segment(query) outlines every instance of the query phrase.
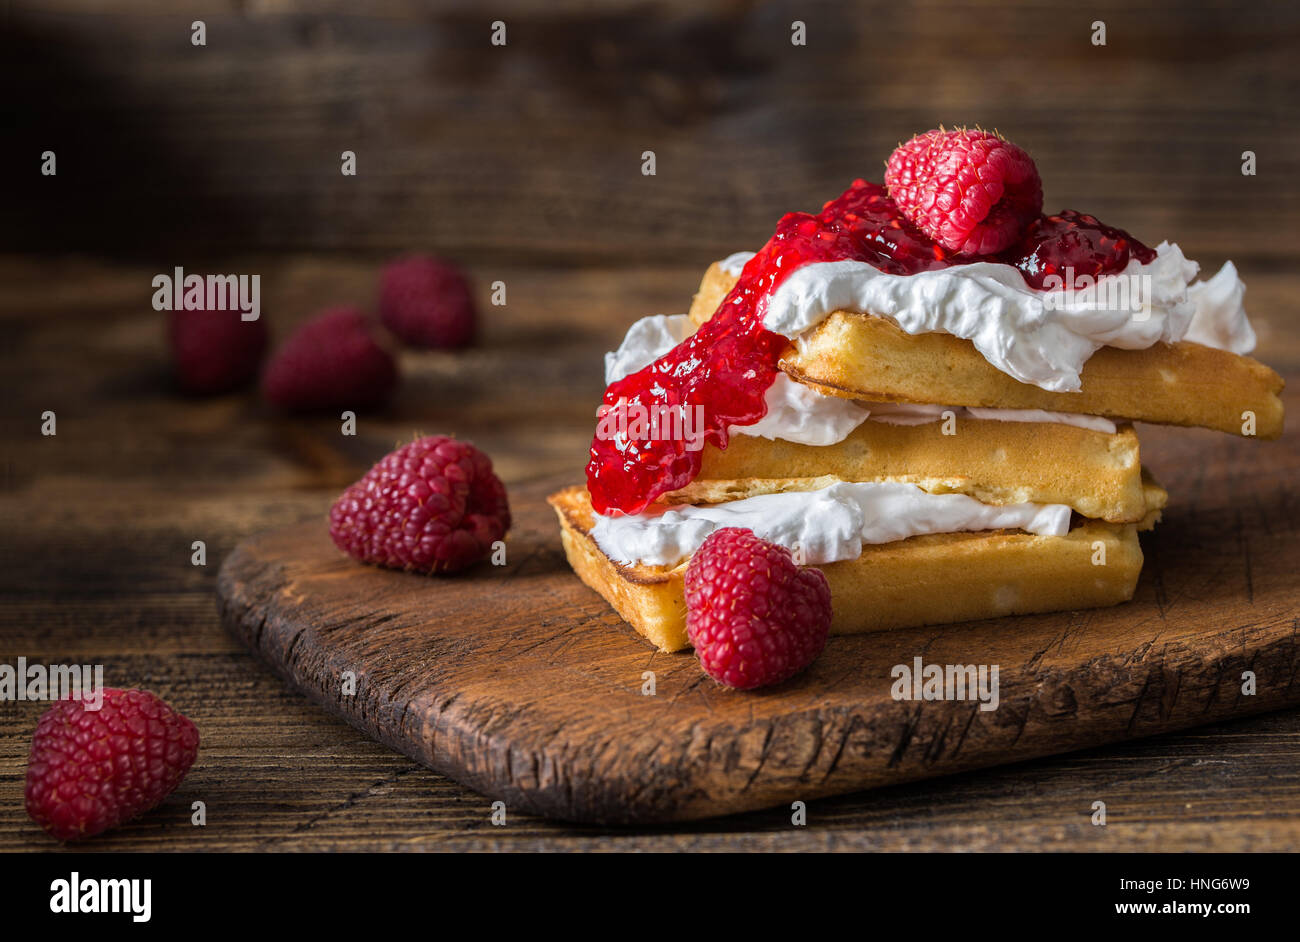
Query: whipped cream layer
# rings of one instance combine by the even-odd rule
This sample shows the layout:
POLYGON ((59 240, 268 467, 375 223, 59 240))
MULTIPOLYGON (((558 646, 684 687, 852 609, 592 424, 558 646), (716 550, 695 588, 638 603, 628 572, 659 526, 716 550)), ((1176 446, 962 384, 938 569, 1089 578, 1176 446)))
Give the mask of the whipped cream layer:
MULTIPOLYGON (((1230 262, 1209 282, 1192 284, 1200 266, 1186 259, 1177 244, 1160 243, 1155 260, 1145 265, 1133 259, 1123 272, 1102 277, 1092 291, 1044 291, 1030 287, 1015 267, 1001 263, 982 262, 908 275, 886 274, 868 263, 852 260, 806 264, 793 272, 772 294, 759 301, 764 327, 794 340, 838 309, 887 317, 909 334, 942 332, 970 340, 991 365, 1020 381, 1058 392, 1079 390, 1082 366, 1102 345, 1134 350, 1185 339, 1244 355, 1254 349, 1255 338, 1241 301, 1245 289, 1230 262)), ((735 253, 719 264, 729 273, 738 274, 751 253, 735 253)))
MULTIPOLYGON (((906 426, 940 421, 948 410, 957 416, 987 420, 1060 423, 1112 434, 1116 431, 1115 423, 1102 417, 1031 410, 982 409, 937 405, 870 403, 824 395, 779 373, 764 395, 768 413, 756 423, 746 426, 730 426, 730 433, 817 446, 839 444, 867 419, 906 426)), ((618 350, 605 354, 605 380, 607 385, 646 367, 685 339, 693 329, 687 315, 651 315, 634 322, 618 350)))
POLYGON ((631 325, 618 349, 605 354, 605 382, 607 386, 644 368, 681 343, 694 331, 688 315, 649 315, 636 321, 631 325))
POLYGON ((750 528, 758 536, 794 551, 802 550, 804 563, 823 564, 859 557, 864 544, 883 544, 925 534, 1014 529, 1045 536, 1061 536, 1069 531, 1071 512, 1069 506, 1028 503, 994 506, 960 494, 931 494, 910 483, 837 483, 820 490, 763 495, 720 504, 651 509, 635 515, 611 517, 596 514, 592 536, 605 555, 621 563, 674 566, 695 552, 713 530, 728 527, 750 528))
POLYGON ((766 414, 758 422, 743 426, 733 425, 729 427, 730 434, 781 440, 816 446, 829 446, 843 441, 867 419, 873 417, 873 410, 853 400, 825 395, 795 381, 779 371, 765 393, 766 414))
POLYGON ((1244 310, 1243 301, 1245 286, 1239 277, 1234 264, 1229 260, 1209 281, 1197 282, 1189 286, 1188 299, 1196 308, 1192 321, 1183 339, 1193 342, 1243 355, 1253 351, 1256 344, 1256 335, 1244 310))
POLYGON ((1118 430, 1115 422, 1105 417, 1037 410, 1025 410, 904 403, 873 403, 869 406, 871 420, 889 424, 910 426, 939 421, 950 411, 956 418, 1001 421, 1064 424, 1112 435, 1118 430))

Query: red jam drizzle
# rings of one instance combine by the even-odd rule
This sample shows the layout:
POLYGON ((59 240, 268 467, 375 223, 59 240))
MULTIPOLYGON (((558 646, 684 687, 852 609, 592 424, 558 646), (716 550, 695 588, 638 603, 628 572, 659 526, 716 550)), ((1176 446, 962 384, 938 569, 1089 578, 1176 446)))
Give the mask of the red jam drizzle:
POLYGON ((1041 289, 1046 287, 1046 280, 1054 276, 1053 287, 1063 287, 1071 272, 1076 286, 1084 276, 1094 280, 1100 276, 1122 271, 1133 257, 1144 265, 1156 258, 1156 252, 1139 242, 1126 232, 1105 225, 1090 215, 1067 210, 1053 216, 1043 216, 1030 226, 1021 240, 1004 253, 1004 260, 1018 268, 1029 285, 1041 289))
MULTIPOLYGON (((808 263, 847 260, 863 261, 887 273, 906 275, 980 261, 1001 261, 1019 268, 1028 284, 1041 289, 1044 279, 1073 265, 1076 274, 1102 274, 1123 269, 1131 256, 1147 263, 1156 254, 1123 231, 1104 226, 1093 217, 1067 211, 1035 222, 1020 243, 998 256, 954 255, 929 239, 902 216, 882 185, 856 180, 843 195, 827 203, 819 214, 789 213, 781 219, 770 241, 749 261, 714 315, 692 336, 647 367, 608 386, 603 401, 605 408, 686 410, 703 418, 703 441, 725 450, 730 426, 754 424, 766 414, 765 393, 775 379, 778 360, 789 344, 786 338, 763 328, 758 306, 796 269, 808 263)), ((686 486, 699 474, 703 450, 689 448, 686 436, 656 438, 598 433, 591 446, 587 477, 593 508, 599 513, 638 513, 659 496, 686 486)))

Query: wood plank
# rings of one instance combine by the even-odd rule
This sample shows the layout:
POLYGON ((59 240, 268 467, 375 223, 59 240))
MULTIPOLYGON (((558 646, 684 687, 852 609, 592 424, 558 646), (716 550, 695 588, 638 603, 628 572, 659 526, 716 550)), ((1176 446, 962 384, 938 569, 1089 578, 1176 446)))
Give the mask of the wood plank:
POLYGON ((1047 182, 1047 207, 1089 210, 1149 241, 1171 238, 1208 263, 1255 258, 1281 268, 1300 251, 1300 128, 1294 43, 1300 12, 1293 4, 1138 5, 1111 0, 1066 13, 1045 1, 943 5, 942 14, 836 4, 636 3, 503 4, 492 12, 510 25, 506 48, 488 46, 490 15, 471 4, 384 3, 359 14, 352 7, 282 2, 207 9, 208 46, 197 50, 188 43, 190 14, 151 1, 119 4, 109 16, 95 3, 16 4, 0 67, 12 92, 16 153, 58 152, 61 174, 16 188, 5 245, 17 249, 83 249, 167 258, 244 248, 354 252, 436 248, 472 261, 643 263, 709 259, 763 243, 781 213, 820 206, 857 176, 874 176, 897 141, 940 123, 977 123, 1001 129, 1034 155, 1047 182), (358 154, 358 176, 339 174, 339 154, 349 148, 358 154), (790 21, 806 21, 809 46, 790 45, 790 21), (1258 176, 1239 173, 1244 150, 1258 154, 1258 176), (641 176, 641 153, 657 152, 657 176, 641 176), (1106 47, 1090 43, 1095 19, 1109 27, 1106 47))
MULTIPOLYGON (((463 360, 426 353, 403 358, 411 381, 392 410, 363 417, 357 439, 343 439, 330 419, 277 420, 249 392, 202 402, 175 396, 168 381, 158 316, 148 308, 148 279, 158 267, 70 257, 0 256, 6 343, 0 346, 0 366, 9 383, 0 459, 7 471, 0 499, 0 657, 103 663, 109 684, 151 687, 195 718, 204 737, 198 764, 164 808, 86 845, 86 850, 762 850, 1300 850, 1300 709, 1280 712, 1049 758, 811 802, 808 828, 795 828, 782 808, 660 829, 572 826, 512 811, 505 828, 491 827, 485 797, 415 763, 328 715, 258 665, 220 625, 213 599, 218 563, 241 541, 264 529, 322 517, 339 486, 413 431, 457 431, 488 447, 512 490, 541 473, 577 480, 600 384, 600 356, 641 313, 682 311, 705 265, 582 270, 484 264, 474 270, 481 287, 497 276, 510 282, 510 306, 486 311, 484 349, 463 360), (511 385, 501 402, 479 391, 457 418, 454 395, 490 364, 511 385), (60 409, 60 439, 41 439, 36 417, 50 406, 60 409), (207 539, 210 566, 198 571, 189 563, 189 542, 207 539), (189 802, 208 801, 209 827, 189 827, 189 802), (1101 798, 1110 808, 1107 828, 1090 826, 1090 805, 1101 798)), ((1295 541, 1285 500, 1270 504, 1252 489, 1270 449, 1205 433, 1143 429, 1144 454, 1173 493, 1172 515, 1188 512, 1190 495, 1214 480, 1183 447, 1208 448, 1211 465, 1235 467, 1244 526, 1272 536, 1245 541, 1256 558, 1279 539, 1295 541)), ((373 288, 375 258, 297 255, 213 258, 210 270, 262 272, 265 309, 277 333, 329 302, 366 299, 373 288)), ((29 737, 45 704, 0 704, 0 851, 58 849, 23 812, 22 788, 29 737)), ((1293 274, 1243 266, 1263 360, 1283 371, 1295 390, 1300 373, 1300 337, 1288 312, 1300 288, 1293 274)), ((1158 530, 1147 542, 1149 579, 1159 555, 1210 551, 1226 573, 1240 572, 1240 553, 1214 528, 1234 522, 1221 514, 1193 531, 1200 549, 1186 549, 1158 530)))
POLYGON ((1297 507, 1290 482, 1300 463, 1295 445, 1227 447, 1223 437, 1159 432, 1163 452, 1186 469, 1168 486, 1177 503, 1148 543, 1148 565, 1134 602, 1112 608, 835 639, 807 674, 775 690, 750 695, 716 687, 701 674, 689 654, 656 655, 568 572, 541 497, 555 480, 518 488, 511 566, 442 581, 357 566, 335 551, 320 522, 273 532, 242 543, 224 565, 217 588, 225 620, 232 631, 296 687, 365 732, 467 785, 524 810, 575 821, 655 823, 737 812, 940 775, 1173 730, 1300 702, 1300 651, 1295 644, 1297 507), (889 694, 891 668, 923 655, 927 664, 999 664, 1003 704, 989 714, 966 702, 896 703, 889 694), (357 673, 356 697, 338 696, 341 671, 357 673), (640 696, 643 670, 658 674, 657 696, 640 696), (1245 670, 1258 675, 1258 694, 1240 694, 1245 670))

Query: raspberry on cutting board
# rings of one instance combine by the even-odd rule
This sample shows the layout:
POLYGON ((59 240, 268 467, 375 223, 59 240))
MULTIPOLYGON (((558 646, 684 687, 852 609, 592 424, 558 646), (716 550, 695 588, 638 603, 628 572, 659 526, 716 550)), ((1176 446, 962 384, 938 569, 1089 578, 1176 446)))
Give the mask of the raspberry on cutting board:
POLYGON ((830 590, 824 574, 816 568, 798 566, 787 549, 759 538, 749 529, 725 528, 711 533, 688 563, 685 579, 687 633, 705 672, 723 685, 746 690, 779 683, 802 671, 820 654, 828 638, 832 612, 830 590))
POLYGON ((80 699, 59 700, 42 716, 33 735, 26 777, 26 808, 33 820, 54 837, 65 842, 95 836, 157 806, 179 785, 196 758, 200 738, 194 723, 149 691, 105 689, 100 710, 92 710, 80 699))
POLYGON ((493 543, 504 538, 511 522, 505 487, 493 471, 490 459, 473 445, 445 436, 421 437, 387 455, 337 499, 330 511, 330 534, 337 546, 356 560, 390 568, 430 573, 458 571, 490 555, 493 543))
POLYGON ((992 132, 962 129, 946 131, 941 128, 920 134, 896 148, 887 162, 885 181, 890 196, 906 218, 937 243, 950 251, 971 255, 993 255, 1012 245, 1041 213, 1043 200, 1041 180, 1034 162, 1025 151, 992 132))

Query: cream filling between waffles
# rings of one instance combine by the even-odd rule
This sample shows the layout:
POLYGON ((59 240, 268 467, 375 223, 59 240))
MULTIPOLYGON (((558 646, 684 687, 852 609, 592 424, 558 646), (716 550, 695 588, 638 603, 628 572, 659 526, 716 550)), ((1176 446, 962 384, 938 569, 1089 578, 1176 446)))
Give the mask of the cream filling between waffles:
MULTIPOLYGON (((757 422, 746 426, 730 426, 730 433, 817 446, 838 445, 866 420, 902 425, 913 425, 940 421, 949 412, 955 417, 1002 421, 1060 423, 1111 434, 1117 429, 1110 419, 1088 415, 1030 410, 997 409, 923 404, 868 403, 822 394, 779 372, 765 395, 767 414, 757 422)), ((605 354, 605 378, 606 386, 649 365, 684 340, 693 328, 687 315, 651 315, 633 323, 618 350, 605 354)))
POLYGON ((914 485, 896 482, 838 483, 814 491, 767 494, 714 505, 653 507, 638 514, 614 517, 597 514, 591 533, 598 546, 611 559, 621 563, 673 567, 693 554, 714 530, 727 527, 750 528, 757 536, 796 552, 804 563, 817 565, 858 558, 865 544, 882 544, 928 534, 1014 529, 1045 537, 1065 535, 1070 529, 1071 510, 1067 505, 1028 503, 989 505, 962 494, 931 494, 914 485))

